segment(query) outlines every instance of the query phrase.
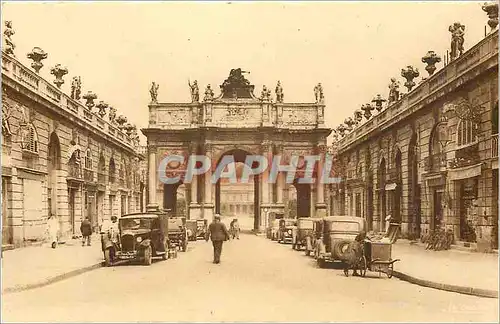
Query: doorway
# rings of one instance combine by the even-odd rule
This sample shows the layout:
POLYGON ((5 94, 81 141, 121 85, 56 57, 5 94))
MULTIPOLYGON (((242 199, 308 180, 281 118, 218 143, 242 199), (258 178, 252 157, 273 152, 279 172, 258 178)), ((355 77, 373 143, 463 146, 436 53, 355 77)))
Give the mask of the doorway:
POLYGON ((436 230, 441 226, 443 218, 443 205, 442 207, 443 199, 443 189, 436 189, 434 190, 433 199, 434 197, 433 206, 434 215, 431 228, 435 231, 436 230))
POLYGON ((69 214, 70 218, 71 230, 72 234, 75 234, 75 200, 76 190, 72 188, 71 188, 69 189, 68 190, 68 202, 69 214))

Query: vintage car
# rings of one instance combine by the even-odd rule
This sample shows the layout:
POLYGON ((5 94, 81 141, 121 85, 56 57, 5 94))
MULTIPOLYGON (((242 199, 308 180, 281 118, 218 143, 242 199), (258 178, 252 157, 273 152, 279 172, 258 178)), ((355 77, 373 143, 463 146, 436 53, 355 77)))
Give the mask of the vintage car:
POLYGON ((292 234, 296 227, 297 222, 296 219, 280 219, 279 222, 279 226, 277 235, 278 237, 278 242, 280 243, 287 244, 291 244, 292 242, 292 234))
POLYGON ((292 248, 299 251, 304 247, 306 251, 306 255, 309 255, 312 250, 314 241, 313 237, 314 235, 315 223, 321 222, 323 220, 320 218, 302 217, 297 219, 297 225, 292 232, 292 248))
POLYGON ((195 241, 199 239, 204 239, 206 235, 206 233, 208 229, 208 220, 206 219, 198 219, 196 220, 186 220, 187 236, 188 234, 189 241, 195 241))
POLYGON ((359 233, 366 230, 366 223, 365 219, 359 217, 343 216, 329 216, 323 218, 322 230, 321 237, 317 240, 316 245, 317 262, 320 267, 324 267, 326 262, 341 261, 345 260, 345 256, 349 243, 352 242, 359 233))
POLYGON ((119 220, 119 240, 116 241, 107 236, 103 236, 102 248, 104 249, 105 266, 112 266, 116 261, 123 260, 140 260, 146 265, 151 265, 153 257, 161 257, 164 259, 168 259, 168 240, 165 234, 168 232, 168 221, 165 215, 158 213, 135 213, 123 215, 119 220))
POLYGON ((188 236, 186 224, 186 217, 168 217, 168 236, 169 246, 172 247, 180 248, 180 250, 184 252, 187 251, 188 240, 188 236))

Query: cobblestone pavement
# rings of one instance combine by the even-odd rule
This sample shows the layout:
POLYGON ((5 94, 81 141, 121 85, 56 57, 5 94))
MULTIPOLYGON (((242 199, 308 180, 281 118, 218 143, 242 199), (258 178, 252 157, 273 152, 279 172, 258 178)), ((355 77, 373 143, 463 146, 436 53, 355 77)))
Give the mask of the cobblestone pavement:
POLYGON ((318 269, 313 259, 292 250, 290 245, 283 245, 252 235, 242 235, 242 239, 228 242, 224 245, 221 265, 212 264, 211 244, 201 241, 191 244, 187 253, 180 253, 177 259, 154 262, 150 267, 133 264, 100 269, 41 288, 2 296, 2 321, 76 322, 89 321, 191 321, 419 321, 427 322, 434 321, 460 322, 475 321, 498 321, 498 300, 451 293, 410 284, 394 278, 380 277, 375 273, 369 273, 367 278, 350 277, 346 278, 339 269, 318 269))

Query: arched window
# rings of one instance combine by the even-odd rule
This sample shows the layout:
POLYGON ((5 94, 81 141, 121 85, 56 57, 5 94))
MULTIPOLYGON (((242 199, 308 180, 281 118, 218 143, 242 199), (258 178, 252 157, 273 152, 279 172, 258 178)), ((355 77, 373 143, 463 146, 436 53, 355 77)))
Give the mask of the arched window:
POLYGON ((498 121, 498 113, 499 115, 498 108, 498 101, 497 101, 494 106, 493 110, 492 111, 492 119, 491 117, 492 125, 492 134, 498 134, 498 126, 499 128, 498 121))
POLYGON ((29 124, 27 130, 26 130, 22 140, 22 149, 34 153, 38 153, 38 136, 35 128, 33 124, 29 124))
POLYGON ((92 168, 92 153, 90 149, 87 149, 85 159, 85 168, 89 170, 93 169, 92 168))
POLYGON ((110 159, 109 168, 109 181, 110 183, 114 183, 115 181, 115 174, 116 172, 114 159, 112 158, 110 159))
POLYGON ((476 125, 474 122, 467 120, 461 120, 458 126, 457 133, 457 145, 459 146, 463 146, 471 144, 476 142, 476 125))

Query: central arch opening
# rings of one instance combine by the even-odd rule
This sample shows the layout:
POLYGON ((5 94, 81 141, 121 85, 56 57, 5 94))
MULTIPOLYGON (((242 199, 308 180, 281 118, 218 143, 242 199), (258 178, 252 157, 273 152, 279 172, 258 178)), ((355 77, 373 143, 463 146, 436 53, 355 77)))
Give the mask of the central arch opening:
POLYGON ((225 156, 231 156, 234 162, 230 163, 225 167, 224 171, 235 169, 236 175, 235 181, 227 178, 218 179, 215 185, 215 213, 219 214, 226 219, 230 219, 237 218, 241 228, 247 230, 258 229, 260 224, 260 205, 259 176, 253 176, 250 170, 252 166, 245 164, 246 157, 252 153, 239 149, 233 149, 223 154, 217 162, 218 166, 225 156), (248 180, 243 182, 241 178, 246 168, 250 176, 248 180))

